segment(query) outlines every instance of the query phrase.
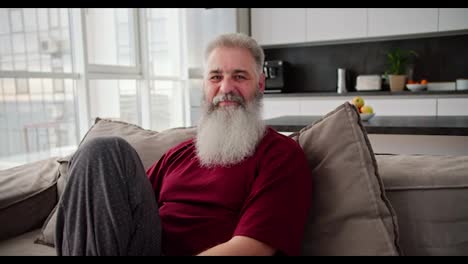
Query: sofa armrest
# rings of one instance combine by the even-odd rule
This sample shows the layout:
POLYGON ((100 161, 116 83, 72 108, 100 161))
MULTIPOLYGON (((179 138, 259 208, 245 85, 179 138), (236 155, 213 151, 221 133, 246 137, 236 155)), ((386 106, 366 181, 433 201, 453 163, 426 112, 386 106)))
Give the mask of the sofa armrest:
POLYGON ((26 232, 41 226, 54 207, 57 202, 57 182, 59 174, 58 168, 59 164, 54 157, 49 159, 27 164, 9 169, 0 171, 0 241, 26 232))
POLYGON ((387 196, 396 212, 400 236, 399 240, 402 251, 406 255, 466 255, 468 248, 468 156, 441 156, 419 155, 376 155, 379 172, 382 178, 387 196))

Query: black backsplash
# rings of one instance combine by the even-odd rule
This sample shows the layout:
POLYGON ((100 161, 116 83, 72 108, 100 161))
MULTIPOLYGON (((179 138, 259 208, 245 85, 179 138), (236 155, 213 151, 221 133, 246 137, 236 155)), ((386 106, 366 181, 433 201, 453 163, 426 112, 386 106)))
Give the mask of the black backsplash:
MULTIPOLYGON (((430 82, 452 82, 459 78, 468 78, 468 35, 451 36, 398 40, 344 44, 302 47, 289 47, 265 49, 266 60, 283 60, 290 64, 285 77, 286 82, 283 92, 335 92, 337 87, 337 68, 343 68, 347 70, 348 78, 347 87, 348 91, 355 91, 355 83, 357 75, 365 75, 374 74, 381 75, 387 70, 386 53, 392 49, 397 48, 417 51, 418 55, 414 64, 414 80, 426 79, 430 82)), ((388 90, 388 85, 384 85, 383 90, 388 90)))

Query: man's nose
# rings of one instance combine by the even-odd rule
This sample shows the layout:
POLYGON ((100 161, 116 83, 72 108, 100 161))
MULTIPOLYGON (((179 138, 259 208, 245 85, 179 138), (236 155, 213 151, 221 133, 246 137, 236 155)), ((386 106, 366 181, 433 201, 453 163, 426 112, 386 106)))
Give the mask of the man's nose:
POLYGON ((232 79, 230 78, 224 78, 221 83, 220 90, 222 93, 227 94, 235 90, 235 85, 232 79))

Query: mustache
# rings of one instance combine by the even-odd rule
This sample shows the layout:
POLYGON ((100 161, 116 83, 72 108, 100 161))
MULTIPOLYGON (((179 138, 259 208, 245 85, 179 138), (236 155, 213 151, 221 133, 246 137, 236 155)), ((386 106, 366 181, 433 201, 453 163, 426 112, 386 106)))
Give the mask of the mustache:
POLYGON ((245 102, 244 98, 239 95, 238 95, 231 93, 227 93, 229 94, 225 94, 219 95, 213 98, 212 103, 216 108, 219 104, 220 103, 224 101, 230 101, 235 102, 242 106, 245 106, 245 102))

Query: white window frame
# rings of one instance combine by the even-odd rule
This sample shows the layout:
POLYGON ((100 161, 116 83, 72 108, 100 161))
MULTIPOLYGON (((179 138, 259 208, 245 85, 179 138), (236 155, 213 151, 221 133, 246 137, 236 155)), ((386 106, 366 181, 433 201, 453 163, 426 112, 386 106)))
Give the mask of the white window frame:
POLYGON ((151 114, 150 101, 150 92, 153 87, 153 81, 169 81, 180 82, 182 91, 182 96, 181 100, 183 109, 182 114, 183 126, 187 126, 191 123, 190 120, 189 84, 187 53, 186 32, 186 8, 178 8, 179 16, 182 20, 180 26, 179 36, 181 36, 181 42, 182 44, 179 51, 181 55, 180 58, 179 67, 180 77, 168 75, 151 75, 149 71, 149 51, 147 26, 146 13, 149 8, 141 8, 140 11, 141 22, 140 34, 142 34, 141 40, 143 44, 141 54, 145 61, 144 66, 144 76, 147 84, 145 93, 147 100, 147 105, 143 104, 144 108, 143 110, 147 111, 148 115, 146 122, 147 128, 151 128, 151 122, 150 118, 151 114))
MULTIPOLYGON (((89 73, 89 78, 96 79, 141 79, 142 72, 140 52, 139 27, 139 13, 137 8, 131 8, 133 23, 133 37, 135 45, 134 47, 135 57, 135 66, 119 66, 100 64, 96 64, 88 63, 87 69, 89 73)), ((81 11, 81 18, 84 24, 83 29, 83 37, 87 38, 86 24, 87 22, 86 17, 88 12, 88 8, 82 8, 81 11)), ((85 55, 88 56, 87 51, 85 55)), ((86 60, 89 58, 86 56, 86 60)))

